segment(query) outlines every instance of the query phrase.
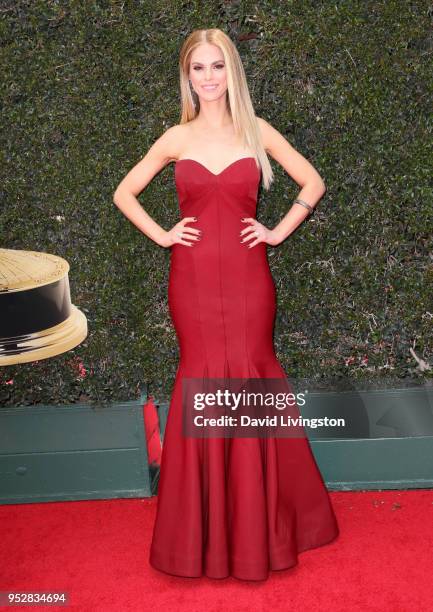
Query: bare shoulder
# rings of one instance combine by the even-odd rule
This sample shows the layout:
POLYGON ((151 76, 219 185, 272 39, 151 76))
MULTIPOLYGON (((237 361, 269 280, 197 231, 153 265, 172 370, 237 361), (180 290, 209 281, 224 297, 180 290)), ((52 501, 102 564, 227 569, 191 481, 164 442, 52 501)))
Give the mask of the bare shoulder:
POLYGON ((258 122, 261 133, 264 149, 270 152, 275 144, 282 136, 269 122, 264 119, 260 117, 256 117, 258 122))
POLYGON ((312 183, 319 184, 324 187, 324 183, 317 171, 309 161, 289 142, 285 136, 276 129, 268 122, 261 118, 257 117, 261 132, 263 145, 267 153, 284 168, 289 175, 302 187, 309 181, 312 183))
POLYGON ((189 128, 188 124, 176 124, 176 125, 169 127, 158 139, 154 144, 153 147, 159 149, 167 163, 177 160, 188 138, 189 128))
POLYGON ((144 158, 144 162, 151 161, 161 168, 173 161, 176 161, 188 140, 189 128, 188 124, 178 124, 168 128, 154 141, 144 158))
POLYGON ((128 173, 117 187, 116 192, 125 190, 137 196, 153 178, 159 172, 172 161, 177 160, 189 133, 187 124, 183 125, 175 125, 166 129, 153 143, 144 156, 128 173))

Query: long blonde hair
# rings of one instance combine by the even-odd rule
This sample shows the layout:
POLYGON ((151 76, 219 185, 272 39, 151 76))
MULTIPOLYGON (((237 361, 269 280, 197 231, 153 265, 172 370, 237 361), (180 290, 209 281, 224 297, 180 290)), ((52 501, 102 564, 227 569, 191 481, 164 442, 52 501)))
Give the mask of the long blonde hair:
POLYGON ((220 48, 223 54, 227 71, 228 109, 231 115, 236 135, 240 136, 245 146, 252 150, 257 163, 261 167, 263 187, 268 190, 273 179, 273 172, 261 138, 260 127, 252 103, 242 62, 236 47, 230 38, 219 28, 194 30, 187 38, 182 45, 179 58, 181 105, 181 116, 180 123, 186 123, 197 117, 199 110, 199 102, 195 105, 189 82, 189 72, 191 52, 200 44, 207 43, 214 44, 220 48))

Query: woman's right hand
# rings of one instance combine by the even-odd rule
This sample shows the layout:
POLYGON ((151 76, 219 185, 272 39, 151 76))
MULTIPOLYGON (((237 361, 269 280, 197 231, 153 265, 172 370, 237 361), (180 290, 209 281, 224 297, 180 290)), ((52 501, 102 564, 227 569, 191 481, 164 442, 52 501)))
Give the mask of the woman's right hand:
POLYGON ((198 221, 196 217, 185 217, 180 221, 171 229, 164 233, 160 246, 167 247, 171 247, 172 245, 177 243, 192 247, 195 242, 189 242, 189 240, 197 241, 201 239, 202 230, 185 226, 186 223, 198 221))

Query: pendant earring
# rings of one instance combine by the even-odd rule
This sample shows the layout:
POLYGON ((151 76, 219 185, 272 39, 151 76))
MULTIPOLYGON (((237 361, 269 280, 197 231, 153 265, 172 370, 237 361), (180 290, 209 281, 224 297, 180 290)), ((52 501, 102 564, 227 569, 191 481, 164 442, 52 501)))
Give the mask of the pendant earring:
POLYGON ((193 89, 191 80, 189 80, 189 85, 191 94, 193 101, 194 106, 197 106, 198 102, 198 96, 194 89, 193 89))

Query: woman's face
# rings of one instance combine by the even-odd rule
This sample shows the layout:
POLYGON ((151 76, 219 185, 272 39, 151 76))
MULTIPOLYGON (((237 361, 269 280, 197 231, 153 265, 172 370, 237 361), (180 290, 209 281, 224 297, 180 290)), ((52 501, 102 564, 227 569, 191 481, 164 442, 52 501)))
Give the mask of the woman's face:
POLYGON ((227 90, 227 81, 226 68, 223 54, 221 50, 218 46, 207 43, 203 43, 194 49, 191 55, 190 63, 189 76, 193 88, 198 95, 200 99, 207 101, 213 101, 225 95, 227 90))

